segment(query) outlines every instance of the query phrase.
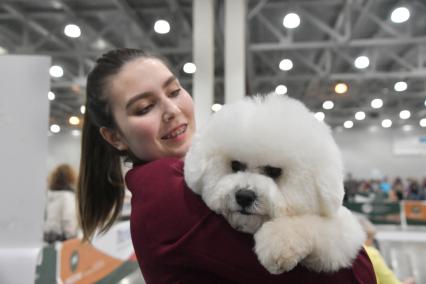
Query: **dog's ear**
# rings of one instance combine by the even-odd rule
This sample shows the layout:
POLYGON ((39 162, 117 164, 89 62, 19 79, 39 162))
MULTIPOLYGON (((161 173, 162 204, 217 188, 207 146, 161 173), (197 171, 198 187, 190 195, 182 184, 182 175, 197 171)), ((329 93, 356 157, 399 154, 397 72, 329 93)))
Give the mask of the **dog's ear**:
POLYGON ((186 155, 185 159, 184 168, 184 174, 185 180, 189 188, 190 188, 196 193, 201 195, 203 186, 202 179, 206 170, 207 166, 206 158, 204 155, 203 146, 197 142, 197 139, 193 139, 193 143, 190 148, 186 155))
POLYGON ((321 215, 327 216, 331 216, 335 214, 342 205, 344 195, 343 180, 343 175, 340 171, 336 171, 336 167, 330 167, 326 168, 322 168, 320 172, 315 178, 316 187, 320 198, 320 210, 321 215))

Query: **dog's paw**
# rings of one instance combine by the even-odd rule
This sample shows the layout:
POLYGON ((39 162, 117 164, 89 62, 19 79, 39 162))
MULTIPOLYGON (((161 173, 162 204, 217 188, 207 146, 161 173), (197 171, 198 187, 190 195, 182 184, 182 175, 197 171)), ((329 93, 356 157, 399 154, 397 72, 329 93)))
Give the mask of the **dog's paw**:
POLYGON ((275 224, 274 222, 266 222, 254 236, 255 240, 255 251, 260 262, 271 274, 278 274, 292 270, 301 260, 305 259, 307 255, 311 252, 311 245, 303 240, 303 237, 299 236, 290 228, 283 227, 279 224, 275 224))

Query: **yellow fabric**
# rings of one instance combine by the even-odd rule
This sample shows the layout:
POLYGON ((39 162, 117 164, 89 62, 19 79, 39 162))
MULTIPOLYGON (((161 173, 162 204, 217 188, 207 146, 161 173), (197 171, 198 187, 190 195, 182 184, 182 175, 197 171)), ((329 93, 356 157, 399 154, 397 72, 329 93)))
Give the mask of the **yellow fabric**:
POLYGON ((365 246, 365 249, 372 263, 376 277, 377 284, 401 284, 401 283, 390 268, 387 266, 383 258, 378 250, 372 246, 365 246))

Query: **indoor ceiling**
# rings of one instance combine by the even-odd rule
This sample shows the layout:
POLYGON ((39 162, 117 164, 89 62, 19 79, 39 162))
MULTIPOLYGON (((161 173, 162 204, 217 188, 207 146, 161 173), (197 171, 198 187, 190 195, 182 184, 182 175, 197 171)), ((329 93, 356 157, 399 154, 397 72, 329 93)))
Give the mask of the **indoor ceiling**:
MULTIPOLYGON (((280 84, 285 85, 290 96, 303 100, 314 112, 321 111, 325 113, 325 121, 334 127, 343 125, 346 120, 354 121, 354 128, 362 128, 368 125, 378 125, 386 117, 393 121, 393 128, 408 125, 418 129, 420 119, 426 117, 426 2, 421 0, 400 1, 394 0, 258 0, 249 0, 247 10, 247 41, 246 46, 247 94, 272 92, 280 84), (411 17, 404 23, 393 23, 390 19, 391 11, 400 6, 408 7, 411 17), (289 13, 298 13, 301 25, 293 29, 283 27, 283 17, 289 13), (354 68, 354 60, 361 55, 368 56, 371 64, 365 69, 354 68), (290 71, 282 71, 278 65, 283 58, 292 59, 293 67, 290 71), (344 94, 335 94, 334 85, 340 82, 346 83, 350 89, 344 94), (379 109, 371 108, 370 101, 375 98, 383 99, 383 107, 379 109), (407 89, 401 92, 395 91, 394 86, 397 81, 407 82, 407 89), (364 111, 367 119, 360 121, 355 120, 354 115, 357 111, 364 111), (325 111, 321 105, 327 100, 334 102, 334 108, 325 111), (401 110, 410 110, 411 117, 403 120, 399 116, 401 110)), ((38 0, 16 1, 0 0, 0 45, 4 52, 11 54, 40 54, 52 56, 52 65, 61 65, 65 71, 62 78, 52 78, 51 87, 57 98, 52 101, 50 110, 51 122, 70 129, 68 118, 72 115, 81 116, 80 109, 85 99, 85 78, 99 56, 107 50, 119 47, 129 47, 140 48, 166 57, 185 88, 192 91, 192 75, 182 71, 184 63, 192 61, 192 0, 38 0), (166 19, 172 28, 168 34, 158 34, 152 29, 157 19, 166 19), (78 25, 81 30, 81 36, 77 38, 66 37, 64 27, 70 23, 78 25)), ((224 103, 224 0, 215 0, 215 103, 224 103)))

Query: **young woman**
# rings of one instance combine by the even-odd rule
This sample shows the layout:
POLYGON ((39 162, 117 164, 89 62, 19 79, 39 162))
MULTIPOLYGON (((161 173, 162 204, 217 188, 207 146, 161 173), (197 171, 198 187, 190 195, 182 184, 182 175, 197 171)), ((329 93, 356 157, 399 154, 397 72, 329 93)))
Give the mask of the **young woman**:
POLYGON ((97 230, 104 231, 111 226, 119 213, 122 205, 124 190, 120 159, 121 155, 133 162, 133 167, 125 176, 126 185, 132 193, 131 234, 134 247, 146 283, 368 283, 375 283, 374 271, 364 250, 360 252, 352 267, 332 274, 311 272, 300 266, 287 273, 272 276, 260 265, 253 251, 253 239, 251 235, 238 232, 231 228, 223 218, 208 209, 199 197, 186 186, 183 176, 183 159, 190 145, 195 129, 194 113, 192 99, 162 60, 132 49, 119 49, 107 53, 101 57, 88 77, 85 122, 83 129, 81 166, 78 190, 78 206, 84 237, 89 240, 97 230))

